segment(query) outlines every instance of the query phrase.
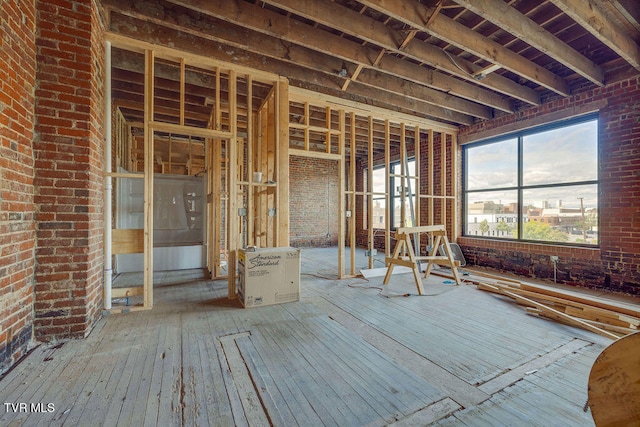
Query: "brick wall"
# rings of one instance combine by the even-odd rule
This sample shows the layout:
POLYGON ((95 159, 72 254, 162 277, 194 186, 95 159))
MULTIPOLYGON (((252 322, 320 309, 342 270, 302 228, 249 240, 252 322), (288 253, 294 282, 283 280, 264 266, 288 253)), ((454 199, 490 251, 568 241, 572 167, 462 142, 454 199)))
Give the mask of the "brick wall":
POLYGON ((35 8, 33 2, 18 0, 0 2, 0 84, 0 373, 6 369, 24 354, 32 337, 33 307, 34 233, 33 177, 33 159, 32 144, 34 125, 33 115, 35 82, 35 8))
POLYGON ((37 1, 37 73, 38 87, 36 91, 35 186, 36 220, 37 226, 35 327, 36 339, 47 340, 62 337, 82 337, 88 334, 100 313, 102 295, 103 199, 102 193, 103 131, 102 126, 104 105, 103 80, 104 76, 103 31, 94 3, 90 1, 55 0, 51 1, 37 1))
POLYGON ((578 285, 636 294, 640 294, 640 182, 640 78, 638 77, 575 95, 568 99, 552 101, 541 106, 461 129, 460 137, 468 139, 478 132, 511 128, 516 122, 520 126, 526 127, 540 116, 562 110, 579 109, 588 103, 600 103, 602 107, 599 112, 600 133, 599 137, 600 207, 599 249, 571 248, 560 246, 492 241, 465 237, 458 239, 468 262, 504 271, 510 271, 527 276, 545 279, 553 279, 553 266, 549 259, 550 255, 559 255, 558 281, 578 285))
POLYGON ((338 242, 338 199, 339 195, 338 180, 338 161, 309 158, 291 155, 289 168, 290 190, 290 245, 296 247, 323 247, 336 246, 338 242))

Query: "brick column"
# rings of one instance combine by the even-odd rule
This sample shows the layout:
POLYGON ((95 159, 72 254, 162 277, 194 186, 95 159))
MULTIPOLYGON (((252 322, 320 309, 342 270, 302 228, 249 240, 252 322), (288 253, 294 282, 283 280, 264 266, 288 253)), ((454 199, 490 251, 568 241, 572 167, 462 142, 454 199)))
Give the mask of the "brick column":
POLYGON ((23 355, 32 336, 33 311, 34 237, 33 171, 33 156, 32 145, 34 125, 34 100, 36 57, 35 48, 35 8, 33 2, 18 0, 0 1, 0 84, 0 372, 4 371, 23 355))
POLYGON ((38 65, 37 72, 38 87, 36 91, 35 190, 37 247, 36 252, 35 332, 38 339, 45 340, 64 337, 82 337, 88 334, 101 312, 103 277, 102 271, 103 263, 103 125, 104 95, 103 86, 104 68, 103 29, 93 1, 36 1, 38 31, 36 40, 38 65))

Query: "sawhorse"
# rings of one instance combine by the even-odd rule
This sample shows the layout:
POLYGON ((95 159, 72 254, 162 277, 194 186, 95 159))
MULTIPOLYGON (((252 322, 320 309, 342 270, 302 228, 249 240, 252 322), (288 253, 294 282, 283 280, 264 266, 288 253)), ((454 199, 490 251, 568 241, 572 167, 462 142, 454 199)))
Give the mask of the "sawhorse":
POLYGON ((418 292, 421 295, 425 294, 418 265, 418 261, 427 261, 427 266, 424 274, 424 278, 428 277, 434 264, 450 266, 456 285, 460 285, 460 280, 457 268, 459 261, 454 260, 449 241, 446 234, 446 229, 444 225, 434 225, 432 226, 402 227, 397 229, 395 236, 397 241, 392 258, 387 259, 388 267, 383 282, 384 285, 388 284, 395 265, 408 267, 412 269, 418 292), (410 235, 415 234, 419 244, 419 233, 427 233, 434 237, 432 246, 430 252, 427 256, 417 256, 412 246, 410 235), (445 253, 444 257, 437 255, 438 248, 442 243, 445 253))

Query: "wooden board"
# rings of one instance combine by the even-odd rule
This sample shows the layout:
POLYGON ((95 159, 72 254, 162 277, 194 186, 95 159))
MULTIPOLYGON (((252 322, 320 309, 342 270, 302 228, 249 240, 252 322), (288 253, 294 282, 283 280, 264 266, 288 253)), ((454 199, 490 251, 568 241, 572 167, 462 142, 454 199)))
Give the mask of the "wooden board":
POLYGON ((112 229, 112 254, 121 254, 144 253, 144 229, 112 229))
POLYGON ((609 346, 598 356, 591 369, 588 385, 589 404, 593 418, 597 426, 640 426, 640 333, 634 333, 618 340, 609 346))

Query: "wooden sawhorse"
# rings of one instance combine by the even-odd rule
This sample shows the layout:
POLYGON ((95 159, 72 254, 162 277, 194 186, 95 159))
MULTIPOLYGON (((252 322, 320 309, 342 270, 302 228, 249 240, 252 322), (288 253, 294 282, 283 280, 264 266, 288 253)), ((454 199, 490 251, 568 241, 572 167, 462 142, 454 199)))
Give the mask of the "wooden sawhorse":
POLYGON ((451 269, 456 285, 460 285, 460 280, 457 267, 461 262, 454 260, 449 241, 446 234, 446 229, 444 225, 434 225, 430 226, 406 227, 397 228, 395 236, 397 241, 392 258, 387 258, 388 267, 383 282, 384 286, 388 283, 395 265, 404 266, 408 267, 412 269, 418 292, 421 295, 425 294, 418 265, 418 261, 427 261, 427 266, 424 274, 424 278, 428 277, 434 264, 443 265, 448 265, 451 269), (411 234, 417 234, 418 244, 420 240, 419 233, 428 233, 434 237, 430 253, 426 256, 417 256, 411 243, 411 234), (437 255, 438 248, 442 244, 446 254, 443 256, 437 255), (408 255, 404 255, 405 251, 408 255))

